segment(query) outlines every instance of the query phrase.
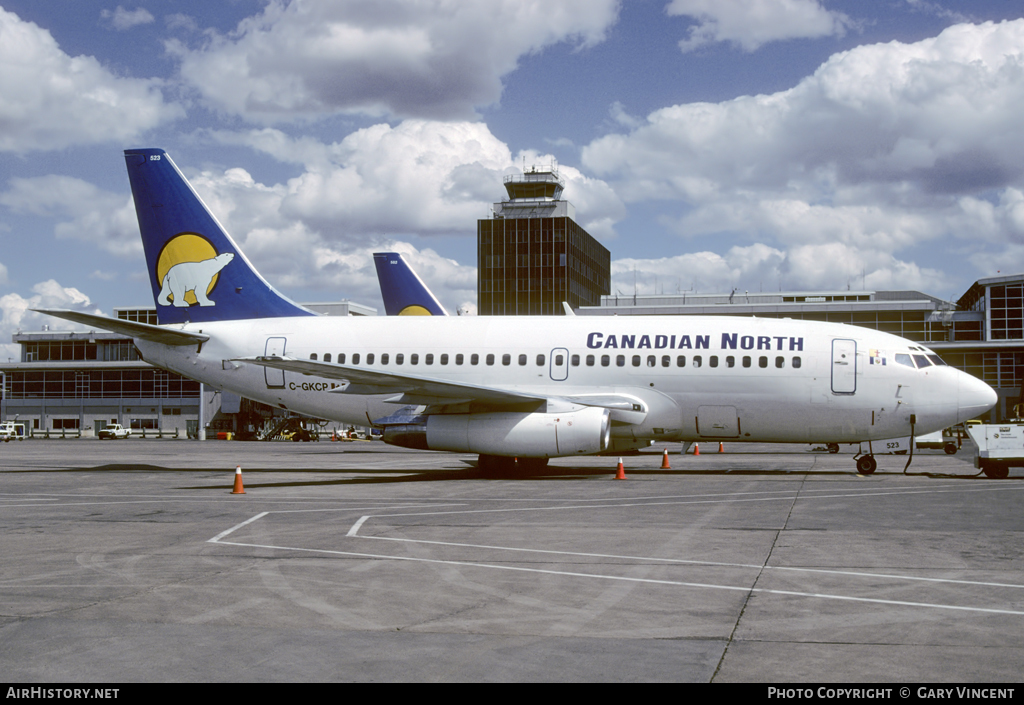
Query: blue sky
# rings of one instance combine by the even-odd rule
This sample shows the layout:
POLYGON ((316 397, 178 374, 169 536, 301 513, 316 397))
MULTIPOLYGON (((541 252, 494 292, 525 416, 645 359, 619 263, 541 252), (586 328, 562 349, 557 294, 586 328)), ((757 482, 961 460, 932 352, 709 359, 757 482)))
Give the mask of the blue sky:
POLYGON ((957 297, 977 278, 1024 270, 1024 7, 1008 0, 855 2, 834 0, 483 0, 455 3, 440 0, 230 1, 166 0, 122 5, 90 0, 0 0, 0 327, 0 336, 44 323, 29 306, 69 306, 109 313, 114 306, 152 305, 121 151, 130 147, 165 147, 265 277, 298 301, 350 299, 381 307, 370 253, 391 248, 403 251, 449 309, 475 309, 475 223, 503 193, 501 178, 525 164, 558 162, 580 222, 613 252, 613 291, 675 291, 917 288, 942 297, 957 297))

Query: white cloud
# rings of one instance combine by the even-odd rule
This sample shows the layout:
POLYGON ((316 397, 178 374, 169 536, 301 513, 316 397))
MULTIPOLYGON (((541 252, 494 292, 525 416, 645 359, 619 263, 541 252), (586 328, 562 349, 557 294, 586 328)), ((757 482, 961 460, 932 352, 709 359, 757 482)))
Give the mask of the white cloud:
MULTIPOLYGON (((401 236, 459 235, 473 238, 477 220, 489 217, 491 205, 504 197, 503 175, 517 171, 516 164, 540 165, 552 163, 554 157, 526 151, 513 158, 505 144, 493 136, 484 123, 407 120, 394 127, 382 124, 359 130, 337 143, 325 145, 309 138, 293 138, 276 129, 261 129, 243 133, 213 132, 208 135, 221 143, 245 145, 284 161, 302 164, 303 173, 281 184, 260 184, 245 169, 209 170, 190 175, 190 182, 264 275, 284 290, 297 287, 314 288, 354 297, 357 290, 377 298, 378 291, 371 253, 395 248, 404 253, 450 311, 469 306, 475 299, 476 272, 426 249, 418 250, 401 236)), ((559 170, 566 183, 565 197, 577 207, 581 224, 597 237, 614 238, 614 224, 625 215, 625 206, 607 184, 564 165, 559 170)))
POLYGON ((934 38, 912 44, 892 43, 862 47, 836 54, 794 88, 771 95, 743 96, 727 102, 679 105, 657 110, 635 129, 596 140, 582 150, 583 166, 607 180, 629 202, 663 198, 683 201, 689 208, 671 224, 681 235, 702 236, 731 233, 783 249, 792 266, 808 264, 820 255, 846 258, 849 267, 827 260, 828 276, 799 278, 807 283, 834 278, 839 284, 859 267, 868 271, 859 281, 892 281, 899 274, 916 286, 938 281, 936 270, 904 263, 902 252, 923 253, 923 243, 980 238, 990 243, 1024 241, 1024 138, 1019 117, 1024 111, 1024 19, 1010 22, 952 26, 934 38))
POLYGON ((721 189, 797 190, 814 196, 849 184, 913 182, 926 192, 965 192, 998 186, 1023 173, 1024 142, 1017 119, 1024 106, 1024 20, 998 24, 958 25, 935 38, 912 44, 870 45, 837 54, 792 89, 771 95, 744 96, 719 104, 697 103, 664 108, 649 115, 645 124, 626 135, 609 135, 590 144, 583 151, 583 163, 599 173, 619 172, 631 198, 650 193, 700 199, 721 189))
POLYGON ((244 20, 229 37, 209 32, 205 46, 193 49, 176 40, 168 43, 168 51, 180 58, 182 75, 212 106, 258 122, 269 123, 341 113, 453 119, 473 117, 476 107, 497 103, 502 91, 501 78, 516 68, 519 58, 566 40, 585 47, 599 42, 617 18, 618 0, 480 0, 470 3, 445 0, 340 0, 329 3, 298 0, 288 3, 271 0, 260 14, 244 20))
POLYGON ((120 31, 125 31, 139 25, 153 23, 155 20, 154 16, 144 8, 140 8, 130 11, 119 5, 114 11, 106 10, 101 11, 101 17, 110 20, 113 27, 120 31))
POLYGON ((719 0, 671 0, 665 11, 671 16, 686 16, 694 18, 697 23, 689 29, 689 38, 678 42, 684 53, 715 42, 730 42, 750 53, 763 45, 774 41, 831 36, 842 36, 854 24, 850 18, 839 12, 826 10, 818 0, 730 0, 726 3, 719 0))
MULTIPOLYGON (((89 297, 77 289, 63 286, 51 279, 37 284, 32 288, 33 294, 25 297, 17 293, 10 293, 0 296, 0 341, 10 341, 14 333, 26 329, 40 330, 45 325, 58 330, 69 330, 82 328, 78 325, 29 310, 35 308, 58 308, 71 309, 99 314, 99 310, 92 307, 89 297)), ((0 358, 20 359, 20 346, 12 343, 0 344, 0 358)))
POLYGON ((84 240, 115 255, 132 256, 142 252, 136 214, 131 199, 118 194, 103 191, 91 183, 72 177, 56 175, 42 177, 10 179, 8 191, 0 193, 0 204, 17 213, 26 213, 58 219, 71 218, 57 223, 54 232, 57 237, 84 240))
POLYGON ((746 291, 811 290, 862 290, 912 289, 945 292, 949 278, 941 272, 899 259, 881 249, 855 247, 839 242, 818 242, 797 245, 784 251, 759 242, 750 246, 729 248, 723 256, 709 250, 658 259, 623 259, 613 261, 611 293, 623 302, 631 302, 633 293, 652 294, 722 293, 738 289, 739 295, 746 291))
POLYGON ((102 67, 96 59, 88 56, 70 57, 62 51, 49 32, 0 8, 0 126, 0 151, 21 152, 103 142, 131 142, 144 131, 184 115, 180 107, 165 103, 157 81, 117 77, 102 67))

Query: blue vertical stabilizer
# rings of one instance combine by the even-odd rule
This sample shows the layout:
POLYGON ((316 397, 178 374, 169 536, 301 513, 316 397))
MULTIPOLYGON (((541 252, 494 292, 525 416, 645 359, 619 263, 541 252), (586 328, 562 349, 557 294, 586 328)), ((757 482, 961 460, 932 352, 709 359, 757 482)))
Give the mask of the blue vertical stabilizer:
POLYGON ((374 259, 385 309, 387 315, 430 315, 447 316, 446 312, 439 302, 399 253, 374 253, 374 259))
POLYGON ((261 277, 196 193, 166 153, 160 149, 125 150, 125 157, 145 252, 148 269, 160 324, 316 315, 282 295, 261 277))

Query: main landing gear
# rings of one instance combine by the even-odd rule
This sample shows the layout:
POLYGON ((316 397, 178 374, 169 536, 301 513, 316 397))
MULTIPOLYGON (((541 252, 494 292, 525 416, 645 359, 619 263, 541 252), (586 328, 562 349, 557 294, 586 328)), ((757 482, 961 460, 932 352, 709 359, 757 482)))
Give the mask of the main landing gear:
POLYGON ((855 460, 858 473, 862 475, 870 475, 874 473, 877 468, 877 463, 873 455, 863 455, 855 458, 855 460))
POLYGON ((544 471, 548 464, 548 458, 521 458, 480 454, 478 460, 477 468, 488 474, 506 474, 515 472, 532 473, 544 471))

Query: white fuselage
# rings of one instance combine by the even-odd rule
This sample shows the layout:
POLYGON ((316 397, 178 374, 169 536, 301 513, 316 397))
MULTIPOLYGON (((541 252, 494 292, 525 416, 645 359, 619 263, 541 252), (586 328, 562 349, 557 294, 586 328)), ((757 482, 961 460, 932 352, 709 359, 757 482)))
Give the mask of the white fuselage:
POLYGON ((288 410, 340 422, 366 425, 397 410, 394 393, 369 395, 346 393, 340 381, 273 369, 236 360, 266 355, 323 361, 359 368, 534 394, 551 398, 617 393, 642 399, 648 410, 640 422, 617 422, 611 435, 622 438, 686 441, 704 438, 788 442, 852 442, 908 436, 914 414, 915 434, 935 431, 981 414, 993 405, 996 395, 986 384, 949 366, 896 364, 896 354, 926 356, 923 347, 896 336, 854 326, 806 321, 728 317, 564 317, 386 317, 364 318, 293 317, 191 324, 180 327, 212 336, 203 346, 168 346, 140 340, 136 342, 146 361, 219 388, 288 410))

